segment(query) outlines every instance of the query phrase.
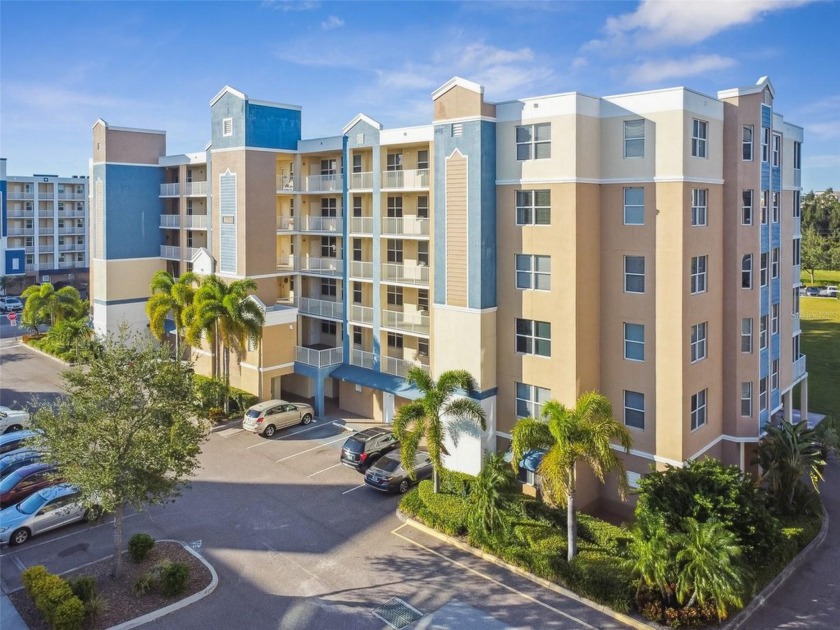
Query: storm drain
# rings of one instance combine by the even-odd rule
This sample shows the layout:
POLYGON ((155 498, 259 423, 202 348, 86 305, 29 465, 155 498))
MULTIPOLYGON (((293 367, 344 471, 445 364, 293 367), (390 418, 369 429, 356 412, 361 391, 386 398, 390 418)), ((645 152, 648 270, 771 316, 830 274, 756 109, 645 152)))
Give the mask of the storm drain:
POLYGON ((379 607, 373 610, 373 614, 382 620, 396 630, 401 630, 416 621, 423 617, 423 613, 414 608, 399 598, 394 597, 389 600, 379 607))

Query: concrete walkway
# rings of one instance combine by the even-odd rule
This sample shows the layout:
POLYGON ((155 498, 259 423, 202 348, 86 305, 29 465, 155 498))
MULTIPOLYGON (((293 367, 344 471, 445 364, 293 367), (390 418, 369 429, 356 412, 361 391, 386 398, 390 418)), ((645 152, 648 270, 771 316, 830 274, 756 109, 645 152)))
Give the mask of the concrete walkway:
POLYGON ((28 627, 19 614, 5 593, 0 592, 0 627, 3 630, 28 630, 28 627))

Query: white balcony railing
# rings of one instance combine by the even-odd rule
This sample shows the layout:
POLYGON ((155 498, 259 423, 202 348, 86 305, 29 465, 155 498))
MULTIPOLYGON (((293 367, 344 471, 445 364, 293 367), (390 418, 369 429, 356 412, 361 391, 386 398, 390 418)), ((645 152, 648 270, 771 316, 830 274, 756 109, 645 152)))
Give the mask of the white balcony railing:
POLYGON ((180 228, 180 215, 172 215, 164 214, 160 216, 160 228, 180 228))
POLYGON ((295 231, 295 217, 287 215, 281 215, 277 217, 277 231, 295 231))
POLYGON ((304 297, 301 297, 298 308, 300 313, 332 318, 337 319, 343 319, 344 307, 342 302, 331 301, 304 297))
POLYGON ((176 246, 161 246, 161 258, 173 260, 180 260, 180 247, 176 246))
POLYGON ((350 305, 350 314, 349 321, 373 325, 373 308, 354 304, 350 305))
POLYGON ((184 217, 184 227, 191 229, 207 229, 208 221, 207 215, 198 214, 194 215, 188 215, 184 217))
POLYGON ((67 192, 63 193, 59 192, 58 195, 59 200, 73 200, 82 201, 85 197, 84 193, 77 193, 67 192))
POLYGON ((304 271, 316 272, 320 274, 335 275, 341 275, 342 272, 343 260, 339 258, 303 257, 300 260, 301 264, 300 269, 304 271))
POLYGON ((407 169, 409 170, 391 171, 382 171, 382 189, 429 189, 429 169, 407 169))
POLYGON ((373 262, 355 261, 351 261, 349 264, 349 277, 373 279, 373 262))
POLYGON ((364 172, 362 173, 350 173, 348 188, 351 190, 364 189, 372 189, 373 185, 373 172, 364 172))
POLYGON ((396 329, 401 331, 418 334, 428 335, 430 327, 428 314, 419 311, 409 312, 402 312, 387 310, 382 310, 382 326, 386 328, 396 329))
POLYGON ((12 200, 30 200, 34 199, 34 192, 9 191, 7 195, 7 199, 12 200))
POLYGON ((277 271, 293 271, 299 269, 299 262, 298 257, 291 255, 282 255, 277 258, 277 271))
POLYGON ((34 235, 34 228, 9 228, 7 232, 8 236, 21 236, 34 235))
POLYGON ((318 350, 301 346, 296 346, 296 356, 295 360, 300 363, 320 368, 342 363, 343 359, 343 348, 339 347, 322 350, 318 350))
POLYGON ((428 218, 421 218, 410 216, 397 218, 391 217, 382 218, 382 231, 383 235, 413 236, 428 236, 430 229, 430 223, 428 218))
POLYGON ((34 214, 33 210, 11 209, 6 213, 9 218, 32 218, 34 214))
POLYGON ((303 221, 301 228, 306 231, 333 232, 342 232, 342 216, 332 217, 306 216, 308 217, 302 217, 303 221))
POLYGON ((797 379, 803 376, 806 372, 806 356, 802 354, 797 360, 793 361, 793 380, 797 379))
POLYGON ((184 184, 183 194, 187 196, 207 196, 207 181, 194 181, 192 182, 188 182, 184 184))
POLYGON ((314 175, 302 177, 277 177, 277 192, 342 192, 342 183, 341 176, 337 174, 331 174, 329 175, 314 175))
POLYGON ((351 217, 349 220, 349 224, 348 228, 350 233, 360 234, 372 234, 373 228, 373 217, 351 217))
POLYGON ((428 285, 429 281, 429 267, 418 265, 404 265, 387 263, 382 265, 382 280, 386 281, 418 285, 428 285))
POLYGON ((381 356, 381 371, 387 373, 405 378, 410 368, 415 367, 419 367, 428 373, 429 369, 429 366, 393 357, 381 356))
POLYGON ((58 247, 59 251, 65 252, 74 250, 78 247, 74 244, 59 244, 58 247))
POLYGON ((374 353, 356 349, 351 350, 350 364, 368 369, 373 369, 375 357, 374 353))
POLYGON ((160 197, 175 197, 180 196, 181 186, 180 188, 180 183, 165 183, 160 185, 160 197))

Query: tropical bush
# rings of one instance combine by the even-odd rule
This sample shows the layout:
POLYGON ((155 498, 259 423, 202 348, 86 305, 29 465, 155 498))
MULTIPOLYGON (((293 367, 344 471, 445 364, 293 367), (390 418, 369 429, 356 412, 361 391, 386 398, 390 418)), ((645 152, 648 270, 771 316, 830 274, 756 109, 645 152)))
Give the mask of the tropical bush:
MULTIPOLYGON (((224 401, 226 387, 224 381, 216 378, 211 378, 196 374, 194 378, 194 384, 196 396, 196 404, 199 412, 206 417, 210 417, 214 414, 224 416, 224 401), (217 414, 216 410, 220 410, 221 414, 217 414)), ((258 396, 234 387, 228 387, 229 401, 229 408, 232 412, 243 411, 258 402, 258 396)))
POLYGON ((130 538, 128 545, 128 552, 133 562, 140 563, 144 561, 155 545, 155 539, 146 533, 137 533, 130 538))
POLYGON ((58 575, 51 574, 41 564, 24 570, 21 577, 24 587, 49 626, 58 630, 77 630, 81 628, 84 620, 85 613, 84 604, 74 593, 69 583, 58 575))

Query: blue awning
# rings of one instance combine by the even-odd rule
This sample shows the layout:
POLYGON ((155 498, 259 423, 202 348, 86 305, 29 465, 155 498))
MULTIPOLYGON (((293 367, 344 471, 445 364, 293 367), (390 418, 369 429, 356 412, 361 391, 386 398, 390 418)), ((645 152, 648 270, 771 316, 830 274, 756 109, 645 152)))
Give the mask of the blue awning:
POLYGON ((168 333, 175 333, 176 329, 174 320, 169 319, 165 319, 164 322, 164 330, 168 333))
POLYGON ((541 449, 536 449, 525 452, 519 463, 520 468, 532 472, 536 472, 546 452, 541 449))
POLYGON ((422 397, 422 393, 415 387, 408 384, 404 378, 348 364, 343 364, 330 373, 330 377, 369 388, 384 391, 409 400, 415 400, 422 397))

